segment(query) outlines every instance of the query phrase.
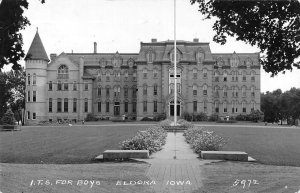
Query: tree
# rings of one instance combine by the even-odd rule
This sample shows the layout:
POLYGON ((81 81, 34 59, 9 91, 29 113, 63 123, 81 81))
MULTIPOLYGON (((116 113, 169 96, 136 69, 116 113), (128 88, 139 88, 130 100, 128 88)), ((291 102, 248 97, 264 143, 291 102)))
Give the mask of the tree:
POLYGON ((254 122, 257 122, 263 119, 264 113, 259 110, 255 110, 253 111, 249 114, 249 116, 250 120, 254 122))
MULTIPOLYGON (((13 70, 20 70, 21 66, 19 62, 25 55, 24 51, 22 48, 23 44, 23 40, 22 35, 19 31, 25 29, 26 26, 30 24, 29 20, 23 14, 25 9, 28 9, 28 4, 27 0, 2 0, 0 7, 0 69, 2 69, 4 65, 13 64, 13 70)), ((42 4, 45 0, 41 0, 42 4)))
POLYGON ((2 124, 7 125, 13 125, 15 124, 14 115, 12 111, 10 110, 12 109, 8 109, 6 113, 4 115, 1 120, 2 124))
POLYGON ((263 67, 266 72, 271 72, 273 76, 282 71, 283 73, 287 70, 292 70, 293 67, 300 68, 300 61, 296 61, 295 59, 300 56, 300 2, 296 0, 284 1, 231 1, 209 0, 189 0, 193 4, 197 2, 199 5, 199 10, 205 17, 205 19, 209 19, 212 17, 216 17, 217 19, 213 26, 213 30, 217 32, 213 39, 217 43, 225 44, 227 36, 235 36, 237 40, 241 40, 252 45, 252 46, 257 45, 261 50, 264 55, 260 60, 263 67))

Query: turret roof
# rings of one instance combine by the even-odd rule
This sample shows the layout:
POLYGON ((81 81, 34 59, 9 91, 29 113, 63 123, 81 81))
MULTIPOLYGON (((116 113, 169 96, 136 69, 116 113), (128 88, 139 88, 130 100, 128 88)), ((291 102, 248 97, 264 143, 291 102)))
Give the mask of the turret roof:
POLYGON ((38 31, 37 31, 29 49, 29 50, 25 58, 25 60, 44 60, 49 61, 49 59, 46 52, 40 37, 38 31))

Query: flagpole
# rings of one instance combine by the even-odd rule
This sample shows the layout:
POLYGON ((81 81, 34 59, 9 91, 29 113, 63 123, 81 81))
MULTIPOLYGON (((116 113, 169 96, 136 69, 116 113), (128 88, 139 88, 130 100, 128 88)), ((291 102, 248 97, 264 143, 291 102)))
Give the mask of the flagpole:
POLYGON ((177 123, 177 59, 176 54, 177 56, 176 39, 176 0, 174 0, 174 124, 176 127, 177 123))

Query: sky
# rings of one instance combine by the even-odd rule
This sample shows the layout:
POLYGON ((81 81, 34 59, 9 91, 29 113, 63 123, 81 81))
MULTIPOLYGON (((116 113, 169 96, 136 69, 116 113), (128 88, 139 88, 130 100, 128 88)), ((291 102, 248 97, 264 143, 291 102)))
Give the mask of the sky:
MULTIPOLYGON (((138 53, 140 48, 140 42, 150 42, 152 38, 162 41, 174 39, 174 0, 77 0, 46 0, 46 4, 41 4, 39 0, 28 0, 29 8, 24 12, 32 24, 22 31, 24 45, 23 48, 27 53, 38 26, 38 31, 48 55, 52 53, 59 54, 63 52, 75 52, 84 53, 93 52, 93 42, 97 42, 98 46, 97 49, 98 53, 114 53, 118 51, 120 53, 138 53)), ((176 0, 177 4, 177 30, 176 35, 178 40, 192 41, 194 38, 198 38, 200 42, 209 42, 212 53, 250 53, 261 51, 258 48, 232 38, 228 38, 226 45, 221 45, 213 42, 213 37, 215 33, 212 29, 215 19, 208 20, 204 20, 204 16, 199 12, 196 4, 191 5, 189 0, 176 0)), ((288 90, 292 87, 300 88, 300 70, 294 68, 292 72, 288 71, 284 74, 281 73, 273 78, 261 68, 261 92, 272 91, 279 88, 284 91, 288 90)))

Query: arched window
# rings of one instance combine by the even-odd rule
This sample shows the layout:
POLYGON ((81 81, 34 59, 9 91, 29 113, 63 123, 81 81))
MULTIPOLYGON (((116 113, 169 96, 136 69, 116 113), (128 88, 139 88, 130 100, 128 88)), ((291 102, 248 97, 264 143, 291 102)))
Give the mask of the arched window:
POLYGON ((147 76, 147 69, 143 69, 143 78, 145 78, 146 80, 147 76))
POLYGON ((77 89, 77 84, 75 80, 73 83, 73 90, 76 91, 77 89))
POLYGON ((244 71, 242 73, 242 81, 245 82, 246 82, 247 79, 246 78, 247 73, 244 71))
POLYGON ((115 86, 114 89, 114 95, 115 97, 119 97, 120 95, 120 86, 115 86))
POLYGON ((133 81, 137 81, 137 74, 135 70, 133 73, 133 81))
POLYGON ((245 113, 246 113, 246 104, 243 100, 242 105, 242 112, 245 113))
POLYGON ((220 68, 221 67, 224 65, 224 61, 220 56, 217 60, 217 64, 220 68))
POLYGON ((242 96, 245 97, 246 97, 246 87, 244 85, 242 88, 242 96))
POLYGON ((227 87, 225 85, 223 88, 223 96, 226 97, 227 97, 227 87))
POLYGON ((203 69, 203 78, 207 78, 207 69, 203 69))
POLYGON ((148 52, 146 58, 147 56, 147 62, 149 63, 153 63, 154 59, 154 55, 153 51, 150 51, 148 52))
POLYGON ((153 95, 156 96, 157 94, 157 84, 154 84, 153 89, 153 95))
POLYGON ((207 85, 204 85, 203 88, 203 95, 206 96, 207 94, 207 85))
POLYGON ((227 113, 227 102, 225 100, 223 103, 223 112, 226 113, 227 113))
POLYGON ((155 69, 153 71, 153 77, 156 78, 158 77, 158 71, 159 70, 155 69))
POLYGON ((62 90, 62 85, 61 81, 58 81, 57 86, 57 90, 60 90, 58 91, 62 90))
POLYGON ((97 81, 101 81, 101 71, 99 70, 97 74, 97 81))
POLYGON ((124 73, 125 81, 128 81, 128 72, 127 69, 124 73))
POLYGON ((230 61, 231 67, 238 67, 239 63, 239 59, 238 55, 234 52, 232 56, 230 61))
MULTIPOLYGON (((170 53, 170 60, 173 64, 174 62, 174 51, 173 49, 170 53)), ((179 62, 180 60, 180 56, 179 51, 177 48, 176 57, 176 62, 179 62)))
POLYGON ((207 113, 207 101, 205 100, 203 101, 204 113, 207 113))
POLYGON ((106 71, 106 81, 110 81, 110 72, 108 71, 106 71))
POLYGON ((219 97, 219 87, 217 86, 216 85, 214 90, 215 92, 215 96, 218 97, 219 97))
POLYGON ((251 104, 251 111, 254 111, 255 109, 255 101, 252 101, 251 104))
POLYGON ((202 51, 198 51, 196 54, 196 59, 197 63, 202 63, 204 59, 204 53, 202 51))
POLYGON ((102 90, 100 86, 97 88, 97 93, 98 97, 100 97, 102 93, 101 90, 102 90))
POLYGON ((250 74, 251 78, 251 81, 254 82, 255 82, 255 72, 253 71, 251 71, 251 76, 250 74))
POLYGON ((251 59, 251 58, 248 57, 246 60, 246 66, 249 68, 253 63, 251 59))
POLYGON ((135 98, 137 97, 136 92, 136 86, 133 86, 132 89, 132 97, 135 98))
POLYGON ((27 82, 29 86, 31 83, 30 78, 30 74, 28 74, 27 77, 27 82))
POLYGON ((238 112, 237 103, 236 101, 232 101, 232 113, 237 113, 238 112))
POLYGON ((223 81, 226 82, 227 82, 227 74, 228 76, 227 71, 224 71, 223 76, 223 81))
POLYGON ((128 87, 129 86, 125 85, 124 90, 124 97, 127 98, 128 96, 128 87))
POLYGON ((108 86, 106 86, 105 90, 106 88, 106 96, 107 98, 110 97, 110 87, 108 86))
POLYGON ((67 66, 63 64, 64 65, 60 65, 58 69, 58 79, 68 79, 69 78, 68 73, 68 67, 67 66))
POLYGON ((88 110, 88 100, 89 99, 85 98, 84 103, 84 112, 86 112, 87 114, 88 110))
POLYGON ((49 81, 49 91, 52 91, 53 85, 52 86, 52 81, 49 81))
POLYGON ((193 112, 196 113, 197 111, 197 101, 193 101, 193 112))
POLYGON ((219 73, 220 72, 216 71, 214 73, 214 78, 215 82, 219 82, 219 73))
POLYGON ((251 97, 255 97, 255 87, 253 85, 251 88, 251 97))
POLYGON ((219 113, 219 102, 217 101, 216 100, 214 104, 215 108, 215 112, 218 113, 219 113))
POLYGON ((197 85, 193 85, 193 95, 196 96, 197 94, 197 85))
POLYGON ((197 79, 197 69, 193 69, 193 79, 197 79))
POLYGON ((170 85, 169 93, 173 94, 174 92, 174 84, 172 82, 170 85))
POLYGON ((232 82, 237 81, 238 81, 238 71, 232 71, 232 82))
POLYGON ((36 74, 34 72, 33 77, 33 85, 36 85, 36 74))

